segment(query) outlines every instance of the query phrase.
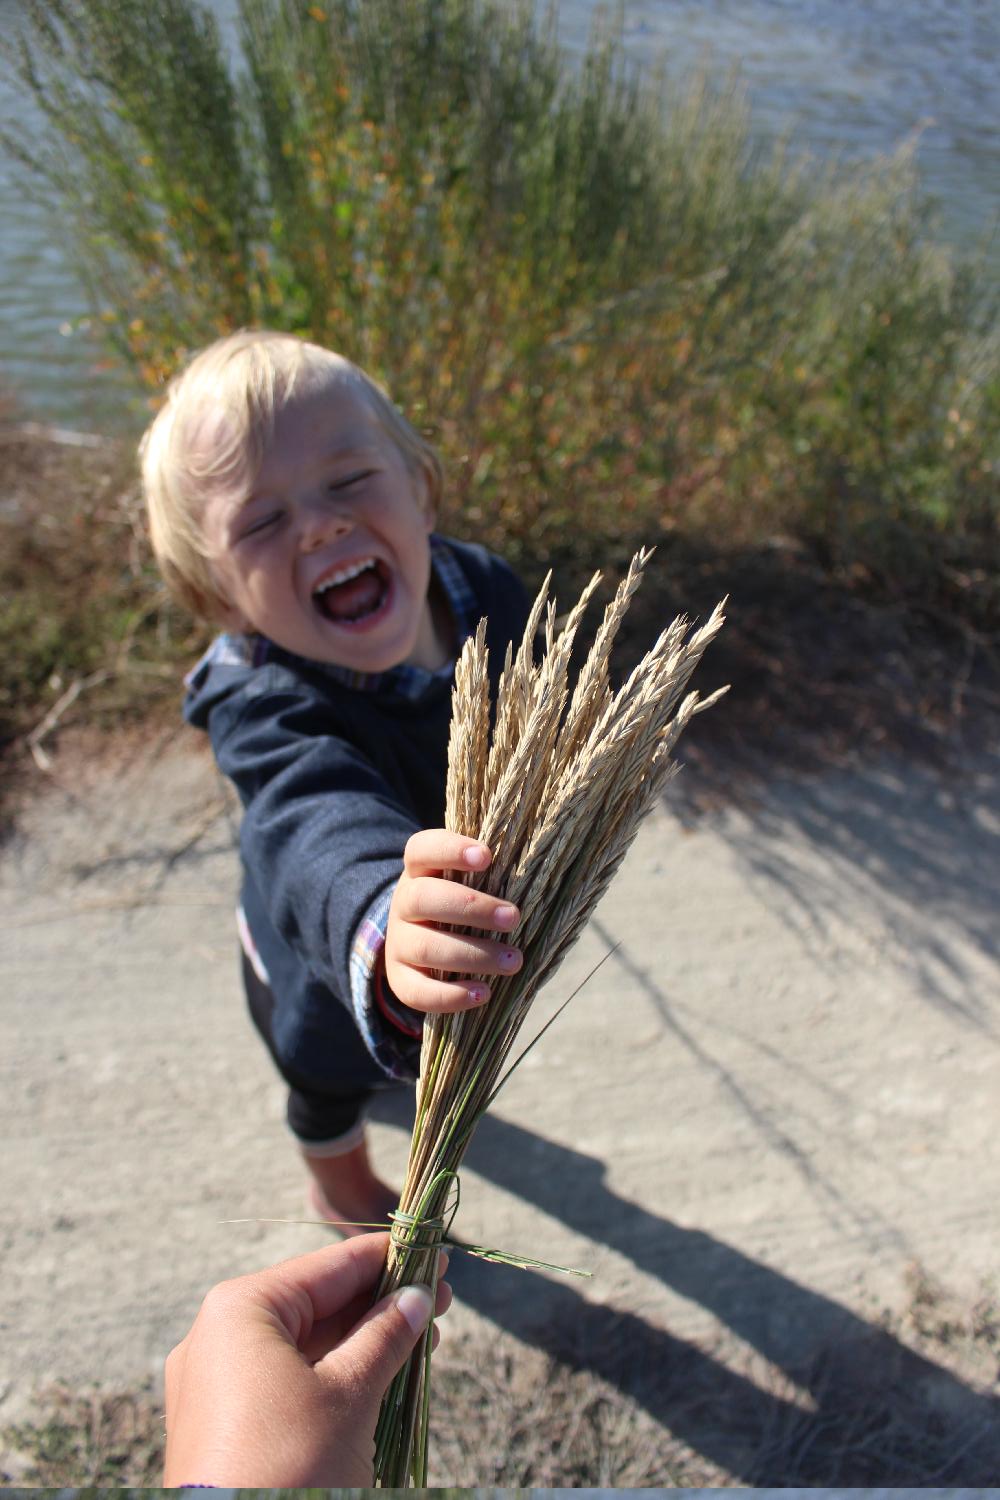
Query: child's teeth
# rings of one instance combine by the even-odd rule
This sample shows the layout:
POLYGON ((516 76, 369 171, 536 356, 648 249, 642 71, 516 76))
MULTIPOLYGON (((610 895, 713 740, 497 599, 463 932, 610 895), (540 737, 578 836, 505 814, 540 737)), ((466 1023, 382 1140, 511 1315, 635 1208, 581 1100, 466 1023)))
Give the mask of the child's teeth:
POLYGON ((349 581, 374 566, 374 559, 370 558, 358 564, 339 571, 321 583, 315 590, 315 594, 321 594, 330 588, 349 581))

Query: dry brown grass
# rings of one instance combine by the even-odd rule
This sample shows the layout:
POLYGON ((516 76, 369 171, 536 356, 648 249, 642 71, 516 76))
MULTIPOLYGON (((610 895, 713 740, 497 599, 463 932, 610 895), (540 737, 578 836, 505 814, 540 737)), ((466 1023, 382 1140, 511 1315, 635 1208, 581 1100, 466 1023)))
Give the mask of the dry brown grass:
POLYGON ((179 617, 156 578, 147 543, 132 454, 119 443, 96 438, 83 447, 26 423, 5 422, 0 394, 0 754, 5 756, 2 796, 27 749, 43 767, 61 729, 83 725, 106 732, 175 713, 182 672, 197 653, 205 633, 179 617))
POLYGON ((163 1407, 148 1386, 125 1392, 76 1389, 60 1382, 39 1393, 33 1417, 0 1431, 0 1481, 6 1486, 13 1482, 37 1488, 116 1488, 123 1485, 160 1485, 162 1472, 164 1435, 163 1407))

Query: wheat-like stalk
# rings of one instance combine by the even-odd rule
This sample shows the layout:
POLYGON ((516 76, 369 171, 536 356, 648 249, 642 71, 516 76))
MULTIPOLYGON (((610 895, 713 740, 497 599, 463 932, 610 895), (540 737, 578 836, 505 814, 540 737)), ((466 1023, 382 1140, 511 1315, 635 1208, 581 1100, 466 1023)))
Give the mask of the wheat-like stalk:
MULTIPOLYGON (((492 744, 485 621, 466 645, 456 668, 448 767, 446 827, 486 842, 494 854, 487 872, 459 877, 518 905, 523 916, 514 936, 525 958, 518 974, 494 978, 488 1005, 453 1015, 430 1015, 425 1020, 410 1157, 379 1297, 414 1280, 433 1284, 451 1196, 468 1142, 494 1095, 532 1000, 575 941, 674 767, 670 754, 683 727, 726 689, 705 698, 683 692, 698 660, 723 623, 721 603, 697 632, 679 617, 665 630, 616 693, 611 691, 608 664, 612 644, 651 554, 637 553, 606 614, 570 695, 570 656, 582 615, 601 578, 596 574, 559 631, 544 582, 517 652, 509 646, 498 694, 492 744), (544 649, 536 662, 534 645, 544 617, 544 649)), ((385 1396, 377 1434, 376 1478, 383 1486, 425 1485, 430 1331, 385 1396)))

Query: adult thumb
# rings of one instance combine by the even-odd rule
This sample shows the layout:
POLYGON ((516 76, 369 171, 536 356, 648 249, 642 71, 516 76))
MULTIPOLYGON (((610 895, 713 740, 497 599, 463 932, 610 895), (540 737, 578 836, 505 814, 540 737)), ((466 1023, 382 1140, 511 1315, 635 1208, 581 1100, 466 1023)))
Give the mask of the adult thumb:
POLYGON ((421 1283, 401 1288, 380 1301, 321 1364, 340 1381, 346 1377, 354 1388, 367 1388, 378 1403, 395 1375, 401 1368, 430 1321, 433 1299, 430 1288, 421 1283))

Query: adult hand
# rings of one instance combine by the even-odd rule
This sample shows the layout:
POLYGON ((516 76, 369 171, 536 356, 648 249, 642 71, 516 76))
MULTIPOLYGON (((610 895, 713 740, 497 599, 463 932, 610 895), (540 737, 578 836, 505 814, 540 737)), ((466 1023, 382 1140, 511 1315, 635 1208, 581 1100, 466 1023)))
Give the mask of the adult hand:
MULTIPOLYGON (((356 1237, 250 1275, 221 1283, 209 1292, 189 1333, 166 1359, 166 1434, 165 1486, 208 1485, 223 1487, 368 1487, 373 1481, 374 1431, 383 1394, 417 1342, 431 1315, 431 1294, 427 1287, 407 1287, 370 1306, 385 1259, 389 1236, 381 1233, 356 1237)), ((438 1315, 450 1306, 451 1289, 440 1281, 437 1298, 438 1315)))
POLYGON ((410 837, 404 851, 404 868, 390 904, 385 950, 386 979, 396 999, 422 1012, 450 1013, 472 1008, 490 999, 490 986, 479 976, 515 973, 522 965, 522 953, 508 942, 446 930, 450 927, 469 927, 487 932, 511 932, 520 921, 520 911, 512 905, 446 877, 446 873, 486 869, 492 857, 489 848, 473 839, 441 829, 424 830, 410 837))

